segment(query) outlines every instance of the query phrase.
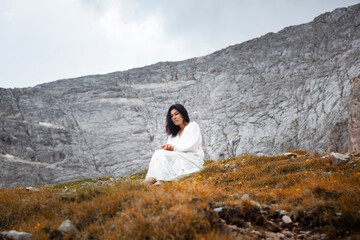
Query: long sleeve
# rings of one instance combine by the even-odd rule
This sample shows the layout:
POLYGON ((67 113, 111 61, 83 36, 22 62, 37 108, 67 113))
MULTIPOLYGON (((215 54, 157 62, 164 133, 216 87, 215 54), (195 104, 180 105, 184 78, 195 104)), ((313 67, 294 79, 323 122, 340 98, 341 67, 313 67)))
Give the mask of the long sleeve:
POLYGON ((177 142, 174 142, 174 151, 187 152, 196 152, 200 147, 201 149, 202 138, 199 126, 196 122, 191 122, 185 129, 183 133, 177 142))

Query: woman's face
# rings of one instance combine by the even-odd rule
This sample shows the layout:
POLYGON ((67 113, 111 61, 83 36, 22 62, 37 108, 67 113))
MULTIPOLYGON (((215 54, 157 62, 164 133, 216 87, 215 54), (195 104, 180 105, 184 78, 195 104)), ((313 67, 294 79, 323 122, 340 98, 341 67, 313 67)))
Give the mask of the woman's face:
POLYGON ((184 120, 183 117, 177 109, 172 109, 170 113, 170 114, 172 121, 175 125, 179 125, 183 123, 184 120))

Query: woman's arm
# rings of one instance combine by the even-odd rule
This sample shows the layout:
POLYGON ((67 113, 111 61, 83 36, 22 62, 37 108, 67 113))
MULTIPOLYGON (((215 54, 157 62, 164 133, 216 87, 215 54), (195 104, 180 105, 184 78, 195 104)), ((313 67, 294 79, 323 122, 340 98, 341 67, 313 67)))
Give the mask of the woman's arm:
POLYGON ((165 150, 173 151, 174 150, 174 146, 170 144, 166 144, 159 146, 165 150))
POLYGON ((169 135, 167 143, 163 145, 159 146, 165 150, 173 151, 174 149, 173 142, 173 138, 170 136, 169 135))

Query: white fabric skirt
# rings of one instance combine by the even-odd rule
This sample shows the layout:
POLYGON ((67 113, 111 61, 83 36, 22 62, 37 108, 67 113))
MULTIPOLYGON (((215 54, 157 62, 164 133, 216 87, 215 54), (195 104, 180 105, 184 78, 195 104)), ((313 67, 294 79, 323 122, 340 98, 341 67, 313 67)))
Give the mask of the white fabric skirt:
POLYGON ((203 159, 190 152, 185 152, 169 151, 161 149, 155 151, 152 157, 146 177, 146 179, 150 178, 154 178, 157 180, 169 181, 174 180, 182 176, 196 172, 201 170, 203 165, 203 159))

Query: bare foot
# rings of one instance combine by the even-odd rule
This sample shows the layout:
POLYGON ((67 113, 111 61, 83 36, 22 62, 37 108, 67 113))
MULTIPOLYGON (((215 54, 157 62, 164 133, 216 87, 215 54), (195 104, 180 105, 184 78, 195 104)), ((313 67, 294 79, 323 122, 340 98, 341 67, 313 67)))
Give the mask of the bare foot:
POLYGON ((153 178, 149 178, 141 182, 142 185, 153 185, 156 181, 157 180, 153 178))
POLYGON ((152 185, 154 186, 159 186, 164 185, 164 181, 160 180, 158 181, 157 182, 152 185))

